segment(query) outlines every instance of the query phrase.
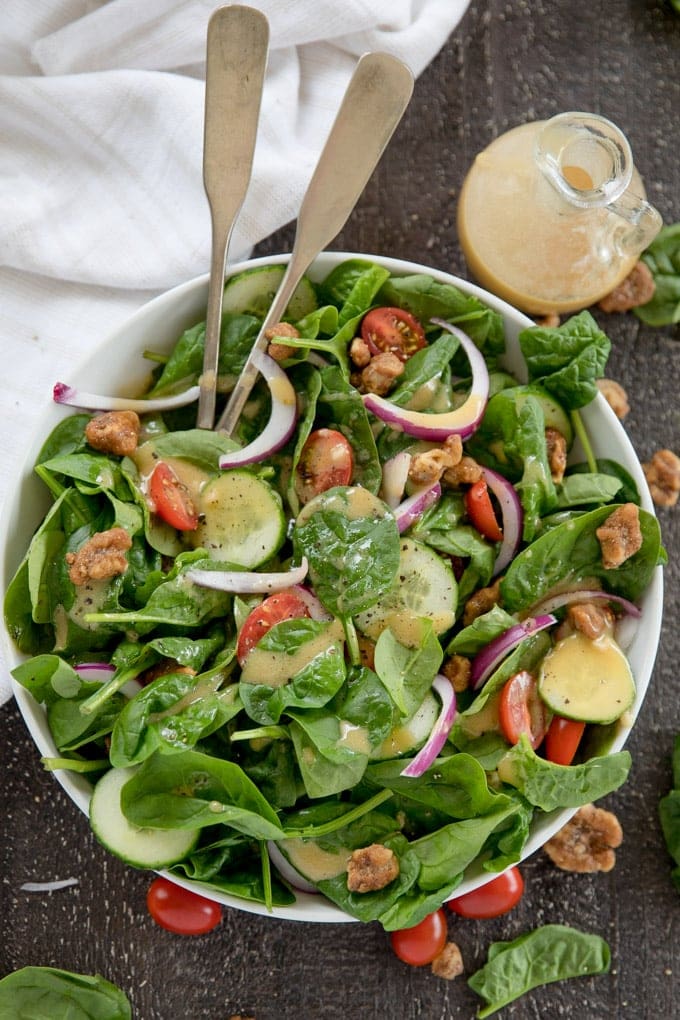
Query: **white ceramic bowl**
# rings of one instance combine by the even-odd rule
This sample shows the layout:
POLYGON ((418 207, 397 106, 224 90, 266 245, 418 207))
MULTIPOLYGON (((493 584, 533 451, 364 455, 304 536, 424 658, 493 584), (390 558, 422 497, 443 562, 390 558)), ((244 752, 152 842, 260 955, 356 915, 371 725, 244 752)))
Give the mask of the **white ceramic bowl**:
MULTIPOLYGON (((205 316, 208 280, 206 275, 181 285, 150 301, 97 347, 68 382, 91 392, 136 395, 149 381, 149 366, 142 356, 143 349, 169 351, 183 330, 205 316)), ((48 508, 49 500, 43 485, 31 471, 43 441, 61 418, 73 412, 50 402, 46 395, 46 410, 38 425, 17 485, 5 504, 0 526, 4 592, 19 564, 35 530, 48 508)), ((360 257, 378 262, 396 274, 428 273, 440 282, 451 283, 476 296, 504 316, 507 342, 506 367, 521 378, 526 378, 516 336, 533 321, 506 303, 470 283, 440 271, 396 259, 346 253, 327 252, 319 256, 309 274, 314 279, 321 279, 344 258, 360 257)), ((658 567, 644 598, 642 619, 628 653, 637 684, 636 700, 629 716, 630 728, 620 730, 611 750, 621 749, 636 718, 648 687, 659 638, 662 612, 662 571, 658 567)), ((639 461, 621 424, 601 395, 582 412, 597 456, 618 460, 636 480, 644 508, 653 512, 653 506, 639 461)), ((295 905, 275 908, 270 915, 264 907, 220 892, 207 892, 214 900, 241 910, 291 920, 322 922, 355 921, 322 896, 299 893, 295 905)), ((20 685, 13 683, 16 699, 32 737, 42 756, 57 756, 43 708, 20 685)), ((535 823, 523 857, 531 855, 569 819, 574 811, 567 810, 541 816, 535 823)), ((60 770, 54 774, 70 798, 86 814, 92 788, 85 777, 60 770)), ((456 891, 457 896, 494 877, 480 869, 472 870, 456 891)), ((230 267, 230 276, 252 266, 287 262, 288 255, 260 258, 230 267)), ((10 669, 23 660, 3 628, 4 654, 10 669)), ((202 886, 171 876, 180 884, 207 893, 202 886)))

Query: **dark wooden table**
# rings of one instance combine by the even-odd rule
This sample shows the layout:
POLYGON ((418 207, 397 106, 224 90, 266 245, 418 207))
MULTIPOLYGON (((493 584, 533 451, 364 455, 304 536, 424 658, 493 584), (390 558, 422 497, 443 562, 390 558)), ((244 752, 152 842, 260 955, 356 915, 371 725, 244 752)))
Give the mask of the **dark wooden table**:
MULTIPOLYGON (((95 843, 85 819, 41 766, 15 705, 0 708, 0 772, 2 780, 0 975, 31 963, 106 975, 129 992, 137 1020, 226 1020, 234 1013, 266 1020, 353 1018, 472 1018, 479 1003, 462 978, 450 983, 400 963, 391 953, 386 934, 377 926, 284 923, 228 909, 217 930, 197 939, 174 936, 155 926, 144 909, 150 874, 129 869, 95 843), (18 887, 28 879, 75 876, 79 885, 51 894, 22 893, 18 887)), ((668 223, 680 220, 680 18, 662 0, 474 0, 459 27, 417 83, 412 105, 336 248, 396 255, 467 276, 455 231, 456 197, 472 157, 495 136, 513 125, 569 109, 591 110, 608 116, 627 133, 650 197, 668 223)), ((570 981, 537 991, 501 1013, 505 1017, 659 1020, 680 1016, 680 896, 674 891, 657 818, 657 802, 670 783, 669 755, 674 735, 680 728, 680 564, 680 506, 659 513, 667 547, 665 623, 652 686, 629 744, 635 762, 629 783, 606 803, 621 819, 626 838, 608 875, 580 876, 558 871, 541 851, 523 866, 528 891, 512 914, 492 922, 451 922, 451 936, 460 944, 468 975, 483 963, 490 941, 511 938, 544 922, 565 922, 606 937, 613 953, 610 975, 570 981)), ((609 372, 626 387, 633 401, 626 428, 642 460, 662 445, 680 451, 680 328, 649 330, 629 315, 599 318, 614 342, 609 372)), ((292 233, 288 228, 261 246, 262 253, 288 249, 292 233)))

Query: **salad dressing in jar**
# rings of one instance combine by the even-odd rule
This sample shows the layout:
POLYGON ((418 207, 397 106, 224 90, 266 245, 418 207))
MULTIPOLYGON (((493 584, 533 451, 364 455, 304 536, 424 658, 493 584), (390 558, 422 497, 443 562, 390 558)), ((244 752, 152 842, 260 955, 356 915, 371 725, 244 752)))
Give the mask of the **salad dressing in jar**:
POLYGON ((590 306, 612 290, 629 274, 643 249, 647 247, 663 225, 659 213, 646 201, 643 183, 633 165, 629 143, 616 126, 601 116, 583 113, 564 113, 547 121, 526 123, 507 132, 478 155, 464 182, 458 207, 458 236, 470 270, 481 285, 530 314, 564 313, 590 306))

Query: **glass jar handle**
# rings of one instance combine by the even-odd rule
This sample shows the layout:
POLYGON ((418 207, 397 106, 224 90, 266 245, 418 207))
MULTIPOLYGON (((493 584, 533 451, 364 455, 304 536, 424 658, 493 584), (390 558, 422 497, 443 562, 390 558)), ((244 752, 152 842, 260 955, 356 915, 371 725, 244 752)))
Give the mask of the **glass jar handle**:
POLYGON ((617 248, 622 255, 631 256, 639 255, 654 239, 663 225, 662 217, 656 209, 644 199, 629 190, 625 192, 614 202, 610 204, 608 208, 622 218, 624 222, 615 233, 614 240, 617 248))

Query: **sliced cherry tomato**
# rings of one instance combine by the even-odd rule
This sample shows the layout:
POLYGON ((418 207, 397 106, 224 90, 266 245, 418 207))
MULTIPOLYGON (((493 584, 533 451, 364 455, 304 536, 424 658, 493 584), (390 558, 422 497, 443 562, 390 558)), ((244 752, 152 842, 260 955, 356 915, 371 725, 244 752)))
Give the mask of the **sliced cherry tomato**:
POLYGON ((155 922, 160 926, 176 934, 185 935, 197 935, 209 932, 218 925, 222 917, 222 908, 218 903, 184 888, 159 876, 152 882, 148 890, 146 899, 148 911, 155 922))
POLYGON ((390 939, 393 951, 399 959, 408 964, 415 966, 425 965, 432 962, 445 946, 447 937, 447 922, 444 910, 440 909, 426 917, 418 924, 412 927, 391 932, 390 939))
POLYGON ((571 764, 576 753, 585 728, 585 722, 567 719, 556 714, 552 719, 545 738, 545 755, 548 760, 556 764, 565 765, 571 764))
POLYGON ((156 465, 151 476, 149 484, 149 493, 155 507, 155 512, 174 528, 185 531, 195 530, 198 525, 198 515, 189 492, 172 467, 163 461, 159 461, 156 465))
POLYGON ((390 352, 396 355, 404 363, 418 350, 426 346, 425 332, 419 321, 410 313, 395 307, 379 307, 371 310, 363 317, 360 334, 373 353, 390 352))
POLYGON ((305 617, 309 617, 307 605, 299 595, 292 591, 284 591, 267 597, 262 603, 250 612, 240 631, 237 643, 237 657, 239 664, 243 665, 248 655, 265 634, 276 624, 286 620, 305 617))
POLYGON ((535 678, 528 671, 523 670, 511 677, 502 689, 499 704, 499 715, 501 728, 506 739, 513 745, 518 742, 522 734, 526 734, 530 741, 532 748, 536 749, 544 739, 549 723, 549 712, 538 692, 535 678))
POLYGON ((342 433, 334 429, 322 428, 311 433, 304 444, 296 470, 295 488, 298 496, 303 503, 307 503, 315 496, 336 486, 346 486, 351 482, 354 466, 354 458, 352 446, 342 433))
POLYGON ((465 494, 465 505, 467 513, 474 527, 485 537, 491 541, 497 542, 502 540, 503 534, 496 517, 488 490, 486 481, 482 478, 471 486, 465 494))
POLYGON ((516 906, 524 893, 524 880, 518 868, 513 865, 505 872, 471 892, 447 901, 447 906, 450 910, 463 917, 473 919, 487 919, 496 917, 506 913, 516 906))

